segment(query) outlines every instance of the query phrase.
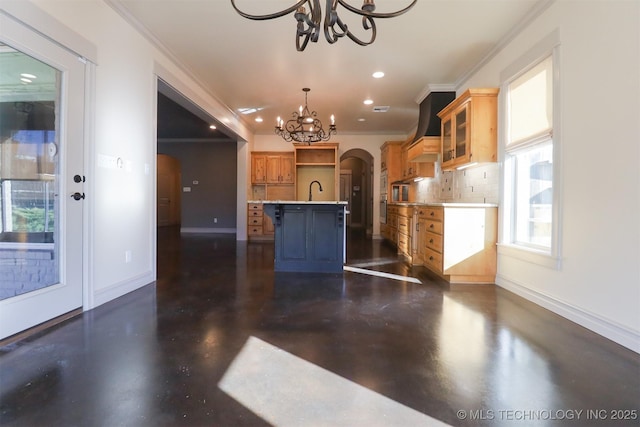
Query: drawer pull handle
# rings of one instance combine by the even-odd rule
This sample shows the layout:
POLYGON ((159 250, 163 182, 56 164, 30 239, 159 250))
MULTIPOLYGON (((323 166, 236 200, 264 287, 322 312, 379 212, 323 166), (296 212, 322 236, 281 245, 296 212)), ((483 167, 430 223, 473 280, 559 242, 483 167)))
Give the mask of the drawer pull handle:
POLYGON ((434 243, 434 240, 432 239, 431 238, 429 242, 432 244, 434 243))
POLYGON ((431 255, 429 258, 430 261, 433 261, 434 259, 433 255, 432 257, 431 255))
POLYGON ((430 224, 429 228, 433 229, 434 227, 434 225, 432 224, 430 224))
POLYGON ((430 216, 434 216, 435 214, 434 210, 433 212, 432 210, 430 213, 430 216))

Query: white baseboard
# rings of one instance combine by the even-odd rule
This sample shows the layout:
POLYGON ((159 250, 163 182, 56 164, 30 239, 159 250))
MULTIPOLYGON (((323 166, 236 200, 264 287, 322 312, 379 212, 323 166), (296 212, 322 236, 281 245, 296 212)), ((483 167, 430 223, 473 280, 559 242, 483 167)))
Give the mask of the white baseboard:
POLYGON ((106 288, 95 291, 93 298, 93 303, 91 307, 84 307, 85 311, 91 309, 95 308, 103 304, 149 284, 156 280, 151 271, 149 271, 134 277, 112 285, 106 288))
POLYGON ((495 284, 516 294, 580 325, 621 345, 637 353, 640 353, 640 333, 590 312, 529 288, 503 275, 497 274, 495 284))
POLYGON ((211 228, 189 227, 183 227, 180 229, 181 233, 210 233, 231 234, 236 234, 236 228, 211 228))

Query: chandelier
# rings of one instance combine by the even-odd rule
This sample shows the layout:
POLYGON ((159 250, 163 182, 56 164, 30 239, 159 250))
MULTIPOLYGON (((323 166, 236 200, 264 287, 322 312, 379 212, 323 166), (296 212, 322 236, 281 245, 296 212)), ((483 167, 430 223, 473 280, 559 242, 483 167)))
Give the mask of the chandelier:
MULTIPOLYGON (((371 44, 375 41, 377 31, 374 18, 389 18, 398 16, 406 12, 414 6, 417 0, 412 0, 408 6, 395 12, 385 13, 375 13, 375 0, 364 0, 361 10, 350 5, 344 0, 326 0, 326 8, 323 27, 326 40, 331 44, 337 42, 339 38, 346 36, 359 45, 364 46, 371 44), (362 26, 365 31, 371 31, 369 41, 364 41, 355 36, 348 28, 338 15, 337 7, 339 4, 349 11, 362 17, 362 26)), ((309 41, 316 42, 319 37, 322 18, 322 11, 319 0, 302 0, 282 11, 264 15, 252 15, 239 10, 236 4, 236 0, 231 0, 232 5, 236 12, 245 18, 255 20, 267 20, 281 17, 295 11, 294 17, 297 22, 296 39, 296 47, 298 51, 304 51, 309 41), (309 8, 309 13, 306 9, 305 5, 309 8)))
POLYGON ((332 114, 330 118, 331 121, 328 132, 325 132, 322 123, 317 117, 316 111, 310 111, 307 105, 307 95, 310 90, 309 88, 302 88, 305 95, 305 105, 299 107, 299 111, 292 112, 292 118, 285 123, 279 116, 277 122, 275 129, 275 133, 279 135, 286 141, 295 141, 299 143, 305 143, 309 145, 314 142, 324 141, 328 141, 331 135, 336 133, 335 118, 332 114))

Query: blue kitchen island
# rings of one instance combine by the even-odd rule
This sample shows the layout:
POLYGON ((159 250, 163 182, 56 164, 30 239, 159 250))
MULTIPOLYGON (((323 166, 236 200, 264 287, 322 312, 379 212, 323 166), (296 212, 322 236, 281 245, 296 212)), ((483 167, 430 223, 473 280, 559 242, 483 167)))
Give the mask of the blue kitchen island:
POLYGON ((345 220, 347 201, 263 201, 264 213, 271 218, 275 228, 274 236, 275 248, 274 270, 284 272, 311 272, 342 273, 346 255, 346 235, 345 220))

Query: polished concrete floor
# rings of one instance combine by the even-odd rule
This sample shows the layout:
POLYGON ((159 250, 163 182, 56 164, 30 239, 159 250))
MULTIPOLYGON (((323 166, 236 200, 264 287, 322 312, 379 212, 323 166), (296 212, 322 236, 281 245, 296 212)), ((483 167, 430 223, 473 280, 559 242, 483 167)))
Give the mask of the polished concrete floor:
POLYGON ((0 349, 0 426, 339 426, 402 426, 447 424, 457 426, 502 425, 590 425, 613 426, 640 425, 640 356, 620 346, 504 290, 487 285, 450 288, 426 274, 423 269, 411 269, 399 262, 387 245, 351 235, 348 240, 348 263, 368 269, 420 278, 421 284, 358 273, 328 274, 273 273, 273 244, 236 242, 230 235, 182 235, 170 228, 159 230, 158 282, 0 349))

